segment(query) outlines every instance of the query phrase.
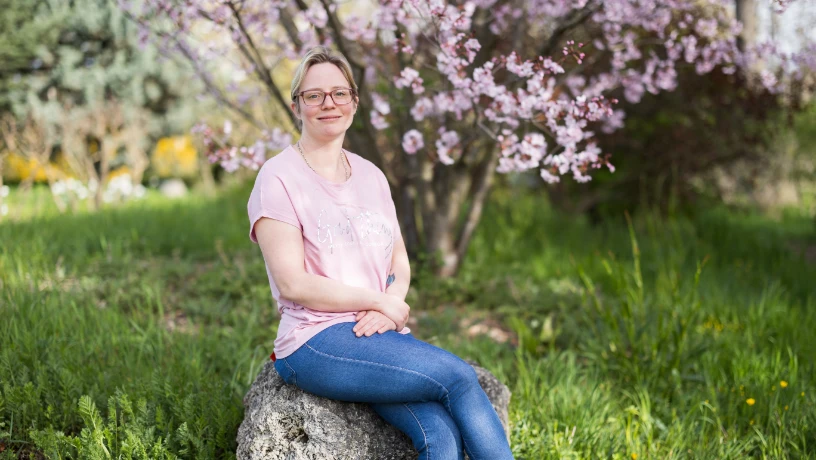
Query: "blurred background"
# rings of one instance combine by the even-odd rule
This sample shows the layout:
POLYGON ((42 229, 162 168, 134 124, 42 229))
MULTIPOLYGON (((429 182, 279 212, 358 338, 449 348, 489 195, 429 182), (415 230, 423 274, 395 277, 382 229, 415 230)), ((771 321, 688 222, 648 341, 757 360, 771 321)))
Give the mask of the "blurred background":
MULTIPOLYGON (((511 388, 512 445, 517 458, 816 458, 816 179, 816 108, 811 77, 779 94, 738 76, 678 68, 678 87, 630 103, 616 92, 626 119, 620 130, 598 136, 599 148, 610 155, 617 171, 598 170, 587 185, 568 179, 546 185, 537 172, 497 174, 458 270, 441 277, 428 252, 412 253, 411 326, 419 338, 481 363, 511 388)), ((228 86, 247 75, 234 55, 208 55, 214 73, 204 74, 188 59, 161 51, 164 35, 146 29, 116 0, 0 0, 0 454, 0 458, 234 458, 236 433, 243 416, 242 398, 271 353, 278 322, 259 249, 248 241, 246 204, 258 167, 231 168, 213 156, 212 137, 230 135, 230 146, 251 145, 265 126, 277 140, 298 138, 287 114, 270 102, 257 105, 243 118, 222 97, 227 93, 244 102, 257 99, 261 85, 228 86), (226 76, 221 93, 201 75, 226 76)), ((743 21, 742 45, 771 39, 789 53, 812 47, 816 8, 811 1, 795 2, 780 16, 771 2, 740 0, 724 3, 743 21)), ((278 55, 269 81, 285 94, 295 61, 278 55)), ((261 149, 263 159, 276 152, 261 149)))
MULTIPOLYGON (((159 51, 155 42, 115 1, 40 2, 2 0, 3 19, 0 77, 0 165, 4 189, 0 219, 13 220, 55 209, 60 213, 99 208, 161 191, 172 197, 194 188, 210 192, 225 180, 245 180, 255 175, 253 170, 224 175, 223 168, 209 165, 200 137, 190 131, 202 119, 214 127, 234 122, 234 113, 219 105, 218 95, 208 90, 188 62, 159 51)), ((634 105, 624 101, 617 107, 626 113, 625 128, 600 139, 603 152, 611 153, 617 172, 599 175, 587 186, 565 181, 549 188, 533 173, 503 178, 502 185, 525 186, 540 190, 556 208, 601 219, 603 215, 648 204, 665 208, 671 200, 691 205, 703 201, 750 207, 778 215, 786 207, 814 213, 814 108, 807 85, 792 89, 786 100, 720 74, 698 75, 689 68, 679 79, 679 89, 649 97, 634 105)), ((807 1, 792 5, 783 15, 773 13, 773 4, 742 0, 746 42, 773 39, 784 52, 798 52, 813 39, 807 27, 815 18, 807 1)), ((235 121, 236 144, 252 142, 258 127, 235 121)), ((274 113, 266 119, 291 134, 297 133, 282 113, 274 113)), ((283 83, 294 62, 279 64, 274 71, 283 83)), ((234 74, 234 65, 225 57, 223 68, 234 74)), ((270 104, 264 110, 279 111, 270 104)))

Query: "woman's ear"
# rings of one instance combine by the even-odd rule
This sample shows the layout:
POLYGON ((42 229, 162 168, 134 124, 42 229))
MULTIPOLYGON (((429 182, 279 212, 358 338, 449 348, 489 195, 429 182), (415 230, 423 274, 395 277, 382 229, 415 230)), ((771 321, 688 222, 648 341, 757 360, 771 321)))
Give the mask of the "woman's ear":
POLYGON ((300 119, 299 106, 297 103, 298 102, 293 101, 290 105, 291 109, 297 118, 300 119))

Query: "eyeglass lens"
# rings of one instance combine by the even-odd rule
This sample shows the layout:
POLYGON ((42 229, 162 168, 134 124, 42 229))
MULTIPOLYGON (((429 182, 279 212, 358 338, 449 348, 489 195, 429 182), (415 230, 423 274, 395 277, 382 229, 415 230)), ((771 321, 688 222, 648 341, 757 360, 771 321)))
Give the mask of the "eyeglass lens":
MULTIPOLYGON (((327 93, 320 91, 307 91, 302 93, 305 105, 319 105, 323 104, 325 97, 327 93)), ((343 89, 339 89, 331 92, 331 96, 335 104, 342 105, 347 104, 351 102, 352 96, 351 91, 343 89)))

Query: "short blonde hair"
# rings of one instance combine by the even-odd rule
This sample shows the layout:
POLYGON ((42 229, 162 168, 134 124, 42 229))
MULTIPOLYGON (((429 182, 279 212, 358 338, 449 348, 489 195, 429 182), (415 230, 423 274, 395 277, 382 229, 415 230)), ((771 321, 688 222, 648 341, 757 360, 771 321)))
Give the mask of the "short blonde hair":
MULTIPOLYGON (((291 98, 298 112, 300 111, 298 93, 308 70, 314 65, 324 63, 329 63, 333 64, 341 71, 348 82, 353 94, 355 103, 357 103, 358 88, 353 76, 353 73, 347 59, 340 53, 334 51, 324 46, 315 46, 306 53, 301 62, 296 69, 291 84, 291 98)), ((296 121, 298 130, 301 130, 301 120, 296 121)))

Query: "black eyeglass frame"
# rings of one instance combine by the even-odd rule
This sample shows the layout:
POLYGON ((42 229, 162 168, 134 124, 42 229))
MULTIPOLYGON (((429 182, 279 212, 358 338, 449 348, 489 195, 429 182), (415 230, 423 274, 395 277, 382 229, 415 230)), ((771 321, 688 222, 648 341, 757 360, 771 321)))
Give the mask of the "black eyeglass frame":
POLYGON ((353 102, 356 92, 351 88, 336 88, 331 91, 327 92, 321 90, 315 89, 306 90, 295 94, 295 97, 302 97, 303 99, 304 105, 311 106, 318 106, 322 105, 325 101, 326 95, 330 96, 335 105, 346 105, 353 102), (323 97, 319 103, 312 105, 308 104, 303 96, 303 94, 307 92, 319 92, 323 94, 323 97), (349 91, 352 97, 350 101, 346 103, 338 103, 333 97, 332 93, 341 90, 345 90, 349 91))

